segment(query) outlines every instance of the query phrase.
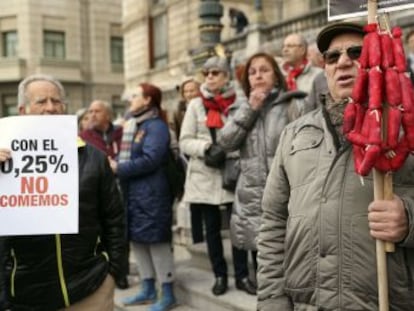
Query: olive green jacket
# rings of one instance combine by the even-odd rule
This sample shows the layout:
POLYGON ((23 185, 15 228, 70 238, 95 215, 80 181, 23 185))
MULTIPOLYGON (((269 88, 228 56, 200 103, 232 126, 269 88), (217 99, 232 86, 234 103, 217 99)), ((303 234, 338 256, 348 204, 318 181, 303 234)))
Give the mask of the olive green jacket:
MULTIPOLYGON (((373 181, 371 175, 365 178, 362 186, 360 177, 355 173, 351 146, 347 144, 338 150, 335 146, 334 139, 320 108, 311 112, 287 126, 282 134, 264 191, 262 222, 258 239, 258 310, 289 311, 343 310, 378 311, 375 240, 370 237, 367 216, 367 207, 373 199, 373 181)), ((403 199, 409 220, 409 233, 405 240, 397 244, 395 253, 388 254, 388 266, 390 311, 414 311, 414 157, 410 156, 403 167, 393 176, 395 193, 403 199)))

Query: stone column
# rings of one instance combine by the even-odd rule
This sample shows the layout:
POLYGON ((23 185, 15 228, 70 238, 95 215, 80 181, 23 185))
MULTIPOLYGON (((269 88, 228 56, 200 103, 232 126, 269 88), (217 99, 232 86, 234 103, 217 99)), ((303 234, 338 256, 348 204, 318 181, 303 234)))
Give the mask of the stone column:
POLYGON ((265 22, 264 13, 263 15, 262 1, 260 0, 254 0, 255 16, 255 18, 254 23, 258 24, 262 24, 265 22))
POLYGON ((247 40, 246 45, 246 57, 254 53, 259 50, 261 46, 265 39, 262 33, 261 29, 265 22, 262 5, 262 0, 253 0, 254 2, 255 14, 255 18, 249 26, 247 35, 246 40, 247 40))
POLYGON ((206 59, 213 55, 214 55, 214 46, 221 42, 221 31, 223 27, 220 20, 223 15, 223 7, 220 3, 220 0, 200 0, 199 12, 200 22, 199 26, 201 46, 194 51, 193 50, 192 56, 195 67, 198 68, 204 63, 206 59))

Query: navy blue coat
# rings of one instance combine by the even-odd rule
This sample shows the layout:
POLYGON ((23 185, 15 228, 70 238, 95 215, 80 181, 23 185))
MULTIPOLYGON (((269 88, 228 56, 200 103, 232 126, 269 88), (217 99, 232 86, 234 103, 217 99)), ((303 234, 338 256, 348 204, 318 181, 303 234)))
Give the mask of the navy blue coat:
POLYGON ((168 158, 170 140, 168 126, 161 118, 155 117, 144 121, 138 126, 132 142, 131 151, 131 157, 129 161, 119 163, 117 173, 120 179, 127 205, 128 231, 129 239, 135 242, 142 243, 149 243, 170 242, 172 237, 171 229, 172 223, 172 199, 165 170, 165 164, 168 158))

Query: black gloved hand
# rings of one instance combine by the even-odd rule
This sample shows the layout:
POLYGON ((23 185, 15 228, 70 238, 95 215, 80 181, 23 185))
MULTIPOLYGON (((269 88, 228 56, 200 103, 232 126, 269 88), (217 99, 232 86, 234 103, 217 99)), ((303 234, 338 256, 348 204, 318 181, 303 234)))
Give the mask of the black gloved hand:
POLYGON ((205 152, 204 161, 207 166, 215 168, 219 168, 223 167, 226 158, 226 154, 224 150, 217 144, 212 144, 205 152))

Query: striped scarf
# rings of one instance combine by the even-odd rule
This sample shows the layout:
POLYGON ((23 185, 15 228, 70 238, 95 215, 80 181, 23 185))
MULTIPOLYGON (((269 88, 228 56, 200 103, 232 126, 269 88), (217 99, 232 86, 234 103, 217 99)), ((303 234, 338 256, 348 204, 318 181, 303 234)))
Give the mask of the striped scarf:
POLYGON ((132 144, 137 127, 139 124, 148 119, 158 117, 159 113, 158 109, 154 107, 149 110, 147 110, 136 116, 128 120, 124 125, 122 138, 121 142, 120 151, 118 157, 118 163, 123 163, 121 162, 129 161, 131 157, 131 150, 132 144))

